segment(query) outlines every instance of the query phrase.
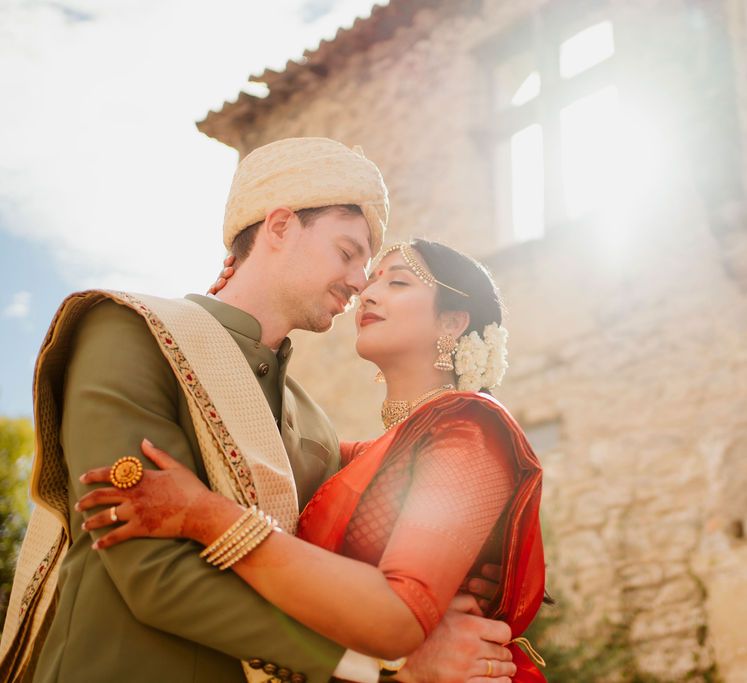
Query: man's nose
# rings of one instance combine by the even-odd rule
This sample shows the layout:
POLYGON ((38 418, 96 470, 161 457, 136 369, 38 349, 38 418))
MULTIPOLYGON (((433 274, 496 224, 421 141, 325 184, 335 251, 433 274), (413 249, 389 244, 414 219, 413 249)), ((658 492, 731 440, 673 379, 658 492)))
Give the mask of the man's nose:
POLYGON ((348 279, 348 286, 353 290, 355 295, 360 295, 367 285, 367 276, 364 268, 358 268, 353 271, 348 279))

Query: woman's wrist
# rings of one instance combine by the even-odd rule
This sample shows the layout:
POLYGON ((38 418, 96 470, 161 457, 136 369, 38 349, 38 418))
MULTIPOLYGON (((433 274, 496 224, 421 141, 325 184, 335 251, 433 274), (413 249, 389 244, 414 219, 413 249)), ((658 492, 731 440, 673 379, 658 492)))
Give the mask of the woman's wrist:
POLYGON ((183 535, 205 546, 209 545, 222 534, 243 514, 244 510, 238 503, 212 491, 206 491, 187 508, 183 528, 183 535))

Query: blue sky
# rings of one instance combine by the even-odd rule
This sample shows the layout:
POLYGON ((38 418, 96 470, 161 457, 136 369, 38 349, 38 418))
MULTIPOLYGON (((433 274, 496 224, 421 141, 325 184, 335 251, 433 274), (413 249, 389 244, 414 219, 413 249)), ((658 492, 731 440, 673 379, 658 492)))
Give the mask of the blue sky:
POLYGON ((54 268, 50 267, 53 257, 46 248, 36 246, 26 240, 8 235, 0 222, 0 252, 2 256, 2 292, 0 296, 0 338, 2 342, 2 369, 0 373, 0 415, 29 415, 31 411, 31 396, 32 370, 36 354, 50 320, 56 309, 60 298, 69 288, 54 268))
POLYGON ((0 416, 30 415, 33 361, 57 305, 69 292, 90 287, 106 287, 173 296, 205 289, 218 271, 223 255, 220 234, 224 202, 237 158, 234 151, 198 133, 193 123, 246 88, 246 79, 267 67, 278 69, 355 19, 370 14, 372 0, 274 0, 270 2, 175 0, 0 0, 0 168, 0 416))

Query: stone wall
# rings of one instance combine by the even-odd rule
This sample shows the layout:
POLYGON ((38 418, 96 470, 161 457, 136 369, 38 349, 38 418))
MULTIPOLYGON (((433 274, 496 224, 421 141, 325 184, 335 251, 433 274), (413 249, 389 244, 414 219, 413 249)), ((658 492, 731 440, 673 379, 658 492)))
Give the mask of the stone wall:
POLYGON ((706 671, 716 658, 722 673, 735 669, 730 681, 743 681, 745 615, 735 608, 734 596, 747 588, 746 545, 734 525, 745 516, 745 468, 736 461, 743 457, 747 427, 745 407, 747 303, 720 263, 719 247, 694 204, 677 212, 634 226, 623 248, 604 254, 604 236, 589 231, 533 247, 523 258, 501 257, 496 268, 511 310, 512 365, 509 379, 498 395, 532 434, 554 426, 543 460, 546 471, 545 514, 553 539, 549 571, 552 584, 573 607, 563 631, 580 639, 592 637, 604 621, 628 625, 640 667, 665 679, 682 680, 693 670, 706 671))
MULTIPOLYGON (((719 205, 705 197, 694 169, 686 164, 673 173, 666 189, 622 228, 562 225, 542 240, 498 250, 498 233, 493 224, 489 156, 476 135, 488 115, 484 73, 476 49, 542 3, 486 2, 432 3, 392 37, 331 65, 330 73, 254 120, 245 132, 240 153, 280 137, 320 134, 358 145, 380 166, 390 188, 393 208, 389 240, 421 234, 450 243, 488 261, 507 301, 511 367, 498 396, 524 425, 541 454, 546 471, 544 514, 551 543, 549 573, 552 587, 568 601, 570 612, 556 638, 570 642, 588 639, 607 623, 627 624, 639 668, 667 680, 704 680, 714 663, 727 683, 747 680, 747 544, 744 527, 747 522, 747 280, 744 205, 736 198, 719 205)), ((373 382, 374 367, 355 358, 350 315, 322 337, 298 332, 291 372, 308 387, 331 416, 343 438, 366 438, 379 434, 378 409, 384 390, 373 382)), ((736 0, 728 4, 730 30, 735 46, 737 73, 745 75, 745 7, 736 0)), ((611 10, 644 22, 651 2, 616 2, 611 10)), ((747 93, 738 85, 743 141, 747 139, 747 93)), ((663 3, 673 12, 686 12, 686 3, 663 3)))
MULTIPOLYGON (((702 529, 693 558, 693 572, 703 582, 708 635, 721 674, 726 682, 747 681, 747 609, 747 543, 745 539, 747 521, 746 466, 747 444, 747 402, 745 398, 745 371, 747 352, 747 325, 738 312, 743 310, 747 289, 747 209, 744 204, 727 207, 715 231, 720 249, 721 263, 735 290, 741 291, 742 306, 728 312, 738 324, 736 328, 740 342, 732 357, 724 358, 721 376, 731 370, 740 383, 733 391, 725 395, 721 403, 733 402, 732 415, 742 418, 730 423, 726 420, 714 422, 700 440, 700 450, 705 465, 704 515, 701 521, 702 529)), ((743 169, 747 170, 747 5, 739 0, 727 2, 729 28, 735 61, 735 81, 742 135, 734 144, 741 147, 743 169)), ((747 171, 742 179, 747 194, 747 171)))

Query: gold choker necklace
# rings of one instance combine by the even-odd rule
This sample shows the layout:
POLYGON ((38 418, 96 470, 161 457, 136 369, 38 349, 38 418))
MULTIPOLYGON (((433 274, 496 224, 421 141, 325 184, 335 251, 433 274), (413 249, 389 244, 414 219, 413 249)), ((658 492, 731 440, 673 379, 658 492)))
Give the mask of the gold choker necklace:
POLYGON ((455 389, 454 384, 446 384, 426 392, 413 401, 401 400, 385 400, 382 405, 381 412, 381 416, 385 429, 389 429, 407 419, 413 410, 429 399, 441 393, 455 389))

